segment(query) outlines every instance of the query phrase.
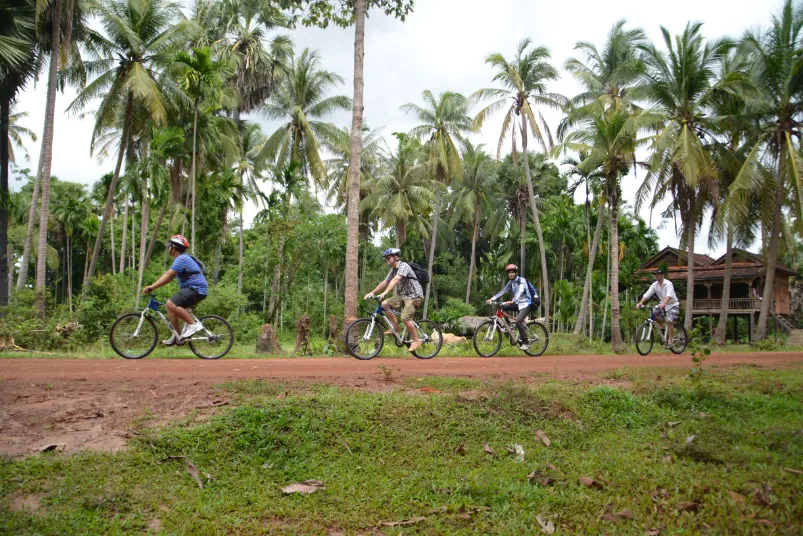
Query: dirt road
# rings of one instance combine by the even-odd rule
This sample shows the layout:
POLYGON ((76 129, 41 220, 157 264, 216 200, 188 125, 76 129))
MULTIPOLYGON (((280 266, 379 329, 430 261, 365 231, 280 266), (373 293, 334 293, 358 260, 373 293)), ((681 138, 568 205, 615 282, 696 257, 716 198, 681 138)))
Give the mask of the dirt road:
MULTIPOLYGON (((63 444, 66 450, 83 449, 114 450, 124 447, 134 427, 157 426, 196 410, 203 416, 227 400, 211 386, 230 380, 254 378, 290 384, 319 382, 372 390, 398 388, 398 379, 438 375, 478 378, 532 378, 541 375, 563 379, 598 379, 604 371, 625 367, 667 367, 690 368, 690 355, 662 356, 573 356, 470 358, 439 357, 426 361, 412 358, 363 361, 347 358, 257 359, 215 361, 147 359, 138 361, 61 359, 0 359, 0 454, 13 455, 29 454, 48 444, 63 444), (381 364, 390 371, 392 382, 387 382, 381 364)), ((801 366, 803 362, 803 352, 712 354, 705 366, 747 364, 770 368, 801 366)))

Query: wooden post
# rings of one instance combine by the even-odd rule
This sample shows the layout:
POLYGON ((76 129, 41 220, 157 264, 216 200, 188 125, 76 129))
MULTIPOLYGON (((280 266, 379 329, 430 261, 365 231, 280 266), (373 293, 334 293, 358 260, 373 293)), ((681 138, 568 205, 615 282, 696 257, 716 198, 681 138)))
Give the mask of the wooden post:
MULTIPOLYGON (((714 334, 713 319, 711 312, 709 310, 709 316, 708 314, 709 322, 709 336, 713 339, 714 334)), ((709 297, 710 295, 710 286, 709 288, 709 297)))
POLYGON ((754 319, 754 313, 752 310, 749 315, 749 345, 753 346, 752 345, 753 343, 754 319))

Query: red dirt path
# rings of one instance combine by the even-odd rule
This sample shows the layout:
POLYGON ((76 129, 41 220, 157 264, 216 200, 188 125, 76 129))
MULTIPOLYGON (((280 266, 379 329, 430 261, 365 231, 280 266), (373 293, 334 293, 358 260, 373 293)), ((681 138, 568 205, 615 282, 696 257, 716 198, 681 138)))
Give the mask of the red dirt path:
MULTIPOLYGON (((138 361, 61 359, 0 359, 0 456, 29 454, 48 444, 64 444, 67 451, 83 449, 116 450, 124 447, 133 427, 160 425, 197 409, 202 416, 217 409, 212 402, 227 398, 210 387, 223 381, 254 378, 285 383, 323 383, 374 390, 394 388, 395 381, 389 384, 379 366, 383 364, 391 370, 392 379, 438 375, 477 378, 526 378, 541 375, 563 379, 598 380, 602 372, 623 367, 663 367, 690 368, 689 354, 678 356, 661 354, 648 356, 571 356, 471 358, 437 357, 431 360, 378 358, 368 362, 347 358, 253 359, 225 359, 217 361, 148 359, 138 361)), ((712 354, 706 362, 706 367, 750 364, 765 368, 785 368, 803 365, 803 353, 798 352, 712 354)))

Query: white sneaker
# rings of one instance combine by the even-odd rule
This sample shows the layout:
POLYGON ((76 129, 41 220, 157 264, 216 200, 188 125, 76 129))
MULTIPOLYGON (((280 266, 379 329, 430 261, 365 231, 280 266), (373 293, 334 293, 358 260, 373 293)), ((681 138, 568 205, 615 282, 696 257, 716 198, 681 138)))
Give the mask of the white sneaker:
POLYGON ((196 333, 204 328, 201 322, 196 322, 192 324, 186 325, 181 335, 181 339, 185 339, 190 337, 196 333))
POLYGON ((163 345, 170 346, 177 345, 178 341, 175 334, 173 334, 166 340, 161 341, 163 345))
POLYGON ((529 343, 524 343, 526 344, 522 344, 520 347, 521 350, 525 351, 529 349, 530 345, 529 343))

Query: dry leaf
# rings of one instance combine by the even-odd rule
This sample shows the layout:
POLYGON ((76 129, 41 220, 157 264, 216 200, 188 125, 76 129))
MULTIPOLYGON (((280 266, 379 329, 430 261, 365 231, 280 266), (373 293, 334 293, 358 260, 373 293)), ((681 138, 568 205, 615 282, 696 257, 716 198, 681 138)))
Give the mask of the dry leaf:
POLYGON ((631 519, 634 519, 634 513, 629 509, 625 509, 615 514, 615 515, 621 518, 633 520, 631 519))
POLYGON ((671 463, 672 461, 672 456, 670 455, 666 455, 661 458, 662 462, 667 463, 671 463))
POLYGON ((441 507, 429 511, 428 513, 431 514, 435 514, 448 512, 448 506, 441 506, 441 507))
POLYGON ((619 521, 619 517, 618 519, 615 515, 608 513, 606 513, 599 516, 603 519, 605 519, 614 523, 618 523, 619 521))
POLYGON ((459 509, 458 510, 458 517, 462 518, 463 519, 470 519, 471 515, 470 514, 467 510, 465 506, 466 505, 461 505, 459 509))
POLYGON ((774 524, 768 520, 767 519, 757 518, 753 521, 755 521, 755 523, 767 526, 774 526, 774 524))
POLYGON ((511 447, 507 446, 504 447, 508 453, 513 454, 515 453, 515 449, 511 447))
POLYGON ((661 531, 661 530, 656 528, 652 528, 645 531, 645 536, 659 536, 661 531))
POLYGON ((701 418, 705 418, 709 416, 710 415, 704 412, 700 411, 698 415, 701 418))
POLYGON ((483 443, 483 448, 484 452, 488 454, 493 456, 497 456, 496 452, 490 447, 488 443, 483 443))
POLYGON ((548 463, 547 466, 550 469, 554 471, 557 471, 557 467, 550 463, 548 463))
POLYGON ((194 464, 190 459, 185 459, 185 468, 187 471, 197 483, 199 488, 203 488, 203 484, 200 476, 200 472, 194 464))
POLYGON ((794 468, 789 468, 784 467, 782 470, 787 472, 799 475, 803 475, 803 470, 793 469, 794 468))
POLYGON ((427 518, 424 517, 417 517, 395 522, 384 522, 380 523, 380 526, 394 527, 399 526, 406 526, 411 525, 422 522, 427 518))
POLYGON ((281 400, 286 398, 287 396, 287 392, 283 392, 285 393, 280 393, 280 394, 276 396, 276 400, 277 399, 281 400))
POLYGON ((668 427, 672 428, 682 423, 679 421, 674 421, 672 422, 668 422, 666 423, 668 427))
POLYGON ((427 387, 424 387, 420 389, 421 391, 431 393, 442 393, 439 390, 427 387))
POLYGON ((757 488, 753 490, 753 500, 755 504, 762 506, 771 506, 773 502, 771 497, 772 489, 766 484, 762 482, 761 490, 757 488))
POLYGON ((610 481, 600 474, 597 474, 595 479, 607 485, 610 485, 610 481))
POLYGON ((692 501, 683 501, 678 504, 678 511, 690 511, 695 512, 700 508, 700 504, 692 501))
POLYGON ((729 494, 732 500, 736 503, 742 504, 745 503, 746 499, 744 496, 739 493, 733 491, 729 491, 729 494))
POLYGON ((306 480, 302 483, 297 483, 286 486, 280 489, 283 493, 288 494, 296 493, 309 495, 319 490, 325 489, 323 483, 317 480, 306 480))
POLYGON ((688 436, 686 440, 686 445, 688 445, 692 443, 695 439, 696 437, 697 436, 693 434, 689 436, 688 436))
POLYGON ((463 445, 458 445, 460 446, 456 447, 455 452, 460 455, 465 455, 467 452, 467 450, 465 446, 463 445))
POLYGON ((603 485, 599 482, 591 478, 583 476, 578 479, 580 483, 587 487, 591 488, 602 489, 603 485))
POLYGON ((546 534, 554 534, 555 530, 555 526, 552 520, 544 520, 540 514, 535 517, 537 521, 541 527, 541 531, 546 534))
POLYGON ((550 440, 544 431, 540 430, 536 430, 535 435, 542 441, 544 445, 548 447, 552 444, 550 440))

